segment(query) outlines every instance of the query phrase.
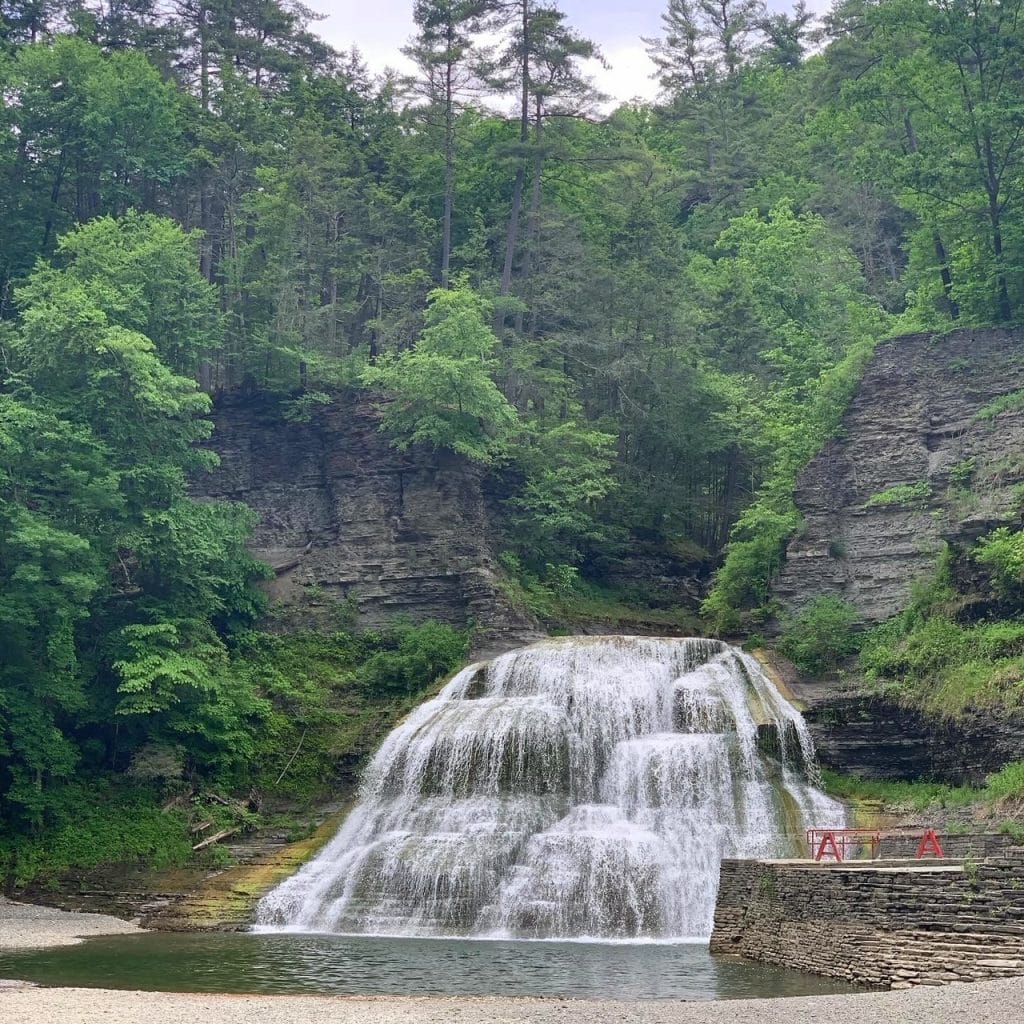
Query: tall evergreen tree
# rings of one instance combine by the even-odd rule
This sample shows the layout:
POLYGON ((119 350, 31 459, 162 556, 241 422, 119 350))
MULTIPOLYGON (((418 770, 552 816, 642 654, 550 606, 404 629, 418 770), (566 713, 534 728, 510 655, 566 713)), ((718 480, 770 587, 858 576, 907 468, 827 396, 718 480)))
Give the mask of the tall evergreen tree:
POLYGON ((442 132, 444 160, 444 184, 440 276, 441 287, 447 288, 450 280, 452 245, 452 227, 455 187, 456 125, 462 103, 481 81, 473 57, 474 36, 482 29, 485 19, 497 10, 497 0, 416 0, 412 13, 419 32, 404 52, 415 61, 420 70, 420 88, 428 102, 428 117, 437 118, 442 132))

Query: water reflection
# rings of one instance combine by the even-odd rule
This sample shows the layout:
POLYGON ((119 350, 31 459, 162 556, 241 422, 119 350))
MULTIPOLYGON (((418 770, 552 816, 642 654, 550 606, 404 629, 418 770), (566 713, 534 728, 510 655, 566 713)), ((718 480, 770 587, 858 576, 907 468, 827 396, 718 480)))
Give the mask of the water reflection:
POLYGON ((836 981, 736 960, 712 958, 704 944, 681 945, 392 939, 344 936, 221 934, 182 935, 154 933, 146 935, 97 938, 74 947, 0 955, 0 977, 25 979, 49 985, 202 992, 373 994, 380 995, 483 995, 631 999, 718 999, 819 994, 855 990, 836 981))

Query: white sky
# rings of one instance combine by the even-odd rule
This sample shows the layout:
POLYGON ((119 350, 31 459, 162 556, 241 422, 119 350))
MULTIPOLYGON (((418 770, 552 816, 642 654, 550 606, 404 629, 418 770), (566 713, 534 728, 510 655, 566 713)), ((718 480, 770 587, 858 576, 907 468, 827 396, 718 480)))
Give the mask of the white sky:
MULTIPOLYGON (((566 12, 569 23, 581 33, 597 42, 611 67, 607 70, 595 64, 590 72, 600 90, 619 101, 635 98, 654 99, 658 88, 651 76, 653 69, 640 36, 659 36, 662 16, 668 0, 561 0, 560 7, 566 12)), ((328 16, 312 28, 338 49, 347 50, 354 44, 359 48, 372 71, 378 72, 389 66, 410 71, 409 62, 401 55, 400 49, 413 33, 412 14, 413 0, 306 0, 309 7, 328 16)), ((823 12, 831 6, 829 0, 810 0, 808 7, 823 12)), ((768 0, 771 9, 790 9, 791 5, 782 0, 768 0)))

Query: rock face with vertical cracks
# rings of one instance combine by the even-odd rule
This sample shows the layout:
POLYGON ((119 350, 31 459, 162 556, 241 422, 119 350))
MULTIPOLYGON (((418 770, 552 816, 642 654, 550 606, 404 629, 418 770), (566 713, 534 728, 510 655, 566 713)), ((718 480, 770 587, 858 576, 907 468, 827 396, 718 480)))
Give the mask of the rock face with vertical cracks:
MULTIPOLYGON (((804 523, 789 545, 786 564, 774 586, 774 596, 787 611, 796 611, 818 596, 836 595, 852 603, 867 626, 884 620, 906 608, 914 580, 931 577, 944 542, 964 550, 998 524, 1019 522, 1017 491, 1024 479, 1024 402, 1007 401, 1007 410, 998 412, 998 401, 1024 391, 1024 331, 987 329, 957 331, 943 336, 911 335, 881 344, 869 365, 836 436, 802 472, 794 495, 804 523)), ((848 678, 844 686, 825 680, 791 680, 824 765, 867 777, 890 779, 931 778, 949 783, 978 782, 1007 762, 1024 758, 1024 715, 975 708, 948 722, 907 707, 848 678)))
POLYGON ((1009 330, 959 330, 946 335, 913 334, 880 345, 843 420, 841 431, 802 472, 794 495, 804 523, 800 532, 789 544, 786 564, 774 587, 774 595, 788 611, 798 609, 817 596, 835 594, 851 602, 867 624, 883 620, 905 608, 913 581, 932 572, 943 541, 967 545, 995 526, 1016 517, 1015 489, 1024 481, 1024 405, 995 415, 982 414, 993 401, 1024 389, 1024 332, 1009 330))
POLYGON ((232 396, 217 402, 212 447, 222 459, 220 467, 196 485, 203 496, 243 501, 260 517, 252 542, 253 554, 274 567, 275 577, 267 584, 277 621, 287 628, 326 626, 348 607, 363 627, 380 627, 402 617, 414 622, 435 620, 461 627, 476 625, 475 643, 480 650, 495 651, 528 642, 540 635, 534 623, 512 608, 499 587, 493 546, 499 534, 480 470, 459 457, 421 447, 398 453, 379 430, 379 415, 371 400, 340 397, 305 423, 287 423, 276 404, 265 398, 232 396))

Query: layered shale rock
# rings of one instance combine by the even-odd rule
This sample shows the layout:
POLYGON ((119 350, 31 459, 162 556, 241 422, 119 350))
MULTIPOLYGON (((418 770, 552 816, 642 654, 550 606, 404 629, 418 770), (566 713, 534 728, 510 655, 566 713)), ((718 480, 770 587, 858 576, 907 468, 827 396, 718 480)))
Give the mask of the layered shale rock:
POLYGON ((493 546, 499 534, 480 470, 454 455, 420 446, 398 453, 379 430, 379 412, 367 398, 339 397, 307 423, 287 423, 275 402, 255 396, 231 396, 217 402, 212 448, 220 455, 221 467, 198 484, 202 495, 246 502, 259 516, 252 544, 255 556, 274 566, 275 577, 268 585, 276 620, 288 629, 327 626, 350 614, 363 627, 378 628, 402 618, 415 622, 435 620, 462 627, 477 626, 476 645, 489 652, 525 643, 539 635, 534 623, 511 606, 501 590, 493 546))
POLYGON ((804 525, 788 546, 786 564, 774 587, 774 596, 791 612, 821 595, 835 594, 853 603, 867 624, 883 620, 905 608, 913 581, 932 572, 944 540, 966 545, 999 523, 1016 518, 1019 502, 1014 493, 1024 479, 1024 407, 989 415, 992 403, 1024 388, 1024 335, 1019 330, 961 330, 945 335, 914 334, 887 342, 878 347, 843 421, 842 430, 802 472, 795 495, 804 525))

